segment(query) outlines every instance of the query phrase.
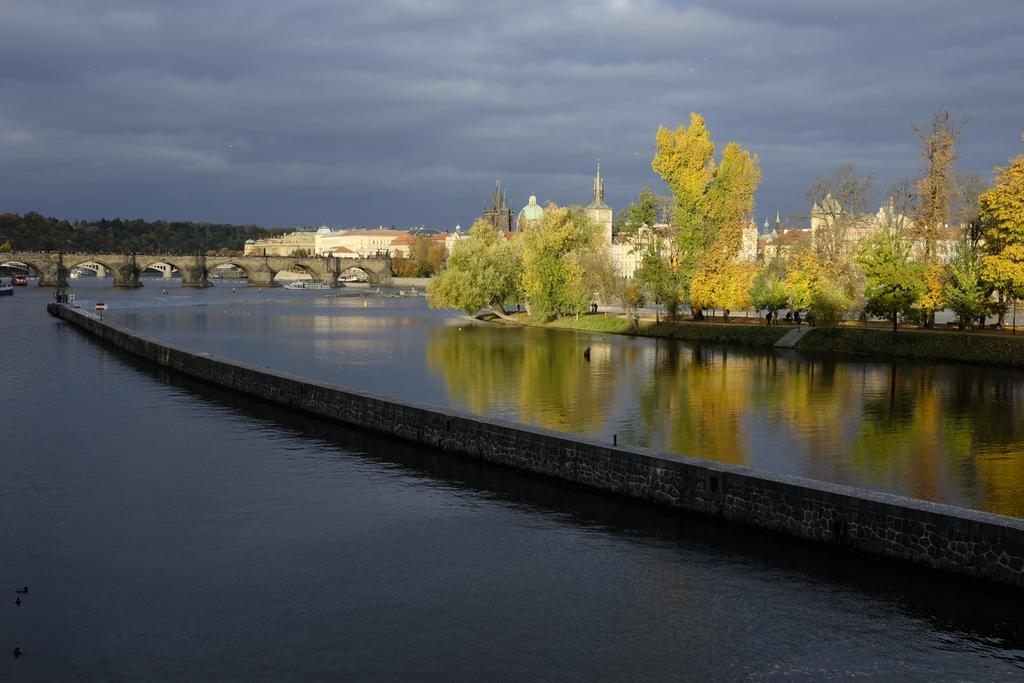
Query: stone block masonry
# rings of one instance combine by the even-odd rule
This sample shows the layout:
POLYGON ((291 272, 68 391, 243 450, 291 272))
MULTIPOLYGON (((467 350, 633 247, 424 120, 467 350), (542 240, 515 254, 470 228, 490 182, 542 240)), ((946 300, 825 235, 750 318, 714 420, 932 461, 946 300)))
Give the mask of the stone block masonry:
POLYGON ((67 305, 49 304, 49 312, 121 350, 183 374, 289 408, 454 453, 493 462, 662 505, 711 515, 801 538, 1024 588, 1024 520, 686 457, 629 446, 614 446, 583 436, 565 434, 486 417, 426 407, 238 363, 166 344, 88 315, 67 305))

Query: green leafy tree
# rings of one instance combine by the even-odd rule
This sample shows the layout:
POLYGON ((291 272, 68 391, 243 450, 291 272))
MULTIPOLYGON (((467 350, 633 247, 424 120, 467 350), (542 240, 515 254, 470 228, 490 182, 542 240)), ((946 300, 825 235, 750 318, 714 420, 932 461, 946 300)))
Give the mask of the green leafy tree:
POLYGON ((957 315, 960 329, 973 326, 973 321, 986 313, 987 299, 985 289, 981 282, 982 272, 982 263, 978 248, 965 232, 958 240, 946 265, 947 276, 944 291, 947 305, 957 315))
POLYGON ((13 246, 11 240, 6 240, 0 244, 0 253, 4 253, 13 251, 13 246))
POLYGON ((925 291, 925 263, 914 261, 911 241, 903 238, 898 231, 881 230, 864 244, 856 259, 863 271, 866 282, 866 312, 871 315, 891 319, 894 335, 898 330, 899 316, 909 313, 925 291))
POLYGON ((633 243, 641 230, 645 228, 652 229, 657 221, 657 197, 648 186, 644 186, 637 200, 618 214, 619 232, 633 243))
POLYGON ((783 284, 782 279, 772 263, 761 267, 753 278, 750 294, 750 298, 753 308, 758 311, 767 311, 771 313, 773 319, 777 319, 777 312, 786 307, 788 302, 788 294, 783 284))
POLYGON ((520 300, 522 263, 518 249, 486 221, 478 220, 471 228, 469 236, 456 242, 448 259, 446 268, 430 282, 427 292, 428 304, 433 308, 452 308, 461 310, 472 316, 484 309, 506 318, 505 307, 520 300))
POLYGON ((583 262, 584 256, 597 250, 600 244, 599 228, 577 207, 561 208, 549 203, 540 222, 528 227, 522 237, 523 293, 532 316, 544 321, 584 311, 591 301, 593 292, 587 279, 583 262))
POLYGON ((811 292, 809 311, 809 315, 815 326, 827 329, 833 329, 844 319, 845 313, 850 308, 851 302, 845 288, 839 283, 833 280, 823 280, 818 282, 811 292))
POLYGON ((662 255, 663 242, 657 235, 645 248, 640 264, 634 273, 634 281, 638 284, 646 299, 654 303, 657 318, 660 306, 664 305, 668 316, 674 319, 677 315, 681 300, 679 282, 669 261, 662 255))

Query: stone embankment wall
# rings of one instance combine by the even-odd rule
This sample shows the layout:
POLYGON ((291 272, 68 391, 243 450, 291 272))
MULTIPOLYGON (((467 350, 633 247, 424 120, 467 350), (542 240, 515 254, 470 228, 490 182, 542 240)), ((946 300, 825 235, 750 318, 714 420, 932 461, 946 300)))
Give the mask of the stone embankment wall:
POLYGON ((911 561, 924 566, 1024 587, 1024 521, 1005 517, 852 488, 626 446, 615 446, 582 436, 570 435, 478 416, 420 406, 221 359, 159 342, 106 322, 65 305, 51 304, 48 311, 122 350, 181 373, 290 408, 461 454, 660 504, 711 515, 799 537, 877 555, 911 561))

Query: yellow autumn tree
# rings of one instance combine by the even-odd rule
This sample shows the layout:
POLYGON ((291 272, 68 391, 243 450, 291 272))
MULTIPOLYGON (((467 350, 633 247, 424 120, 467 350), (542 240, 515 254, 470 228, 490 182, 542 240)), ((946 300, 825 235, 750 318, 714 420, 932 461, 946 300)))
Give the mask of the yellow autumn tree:
POLYGON ((756 272, 756 264, 738 261, 734 258, 728 257, 720 250, 704 259, 698 267, 691 284, 691 304, 695 309, 708 308, 721 308, 729 310, 749 310, 751 305, 750 292, 756 272))
POLYGON ((740 250, 743 227, 754 207, 754 194, 760 182, 759 158, 733 141, 723 151, 721 162, 716 164, 715 148, 702 116, 691 112, 689 127, 682 125, 675 131, 660 126, 656 139, 658 149, 651 166, 666 182, 674 196, 674 272, 678 278, 680 290, 689 295, 695 318, 701 318, 700 309, 724 300, 729 264, 740 250))
POLYGON ((980 200, 982 220, 985 225, 985 253, 983 257, 983 278, 1004 296, 1013 300, 1024 295, 1024 154, 1011 159, 1010 167, 996 169, 996 179, 993 187, 981 195, 980 200))
POLYGON ((931 317, 935 311, 940 310, 945 307, 946 270, 942 263, 936 260, 927 261, 924 271, 924 291, 916 305, 931 317))

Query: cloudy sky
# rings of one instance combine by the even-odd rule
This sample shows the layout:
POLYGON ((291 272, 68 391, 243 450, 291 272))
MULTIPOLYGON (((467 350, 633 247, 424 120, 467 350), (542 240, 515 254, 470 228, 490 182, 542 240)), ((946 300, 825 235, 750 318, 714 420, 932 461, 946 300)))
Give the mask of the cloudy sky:
POLYGON ((927 122, 939 103, 973 118, 962 137, 960 169, 985 173, 1024 150, 1019 141, 1024 128, 1024 3, 1019 0, 772 0, 669 2, 664 0, 488 1, 482 0, 3 0, 0 21, 0 211, 36 211, 68 218, 107 216, 202 220, 271 225, 467 225, 479 214, 500 177, 516 209, 533 193, 561 204, 588 201, 595 162, 601 158, 609 204, 620 209, 645 185, 666 191, 650 167, 658 124, 676 127, 694 110, 704 114, 716 142, 737 141, 761 156, 763 178, 756 215, 805 211, 803 194, 814 179, 847 162, 875 175, 878 186, 917 172, 917 143, 910 124, 927 122))

